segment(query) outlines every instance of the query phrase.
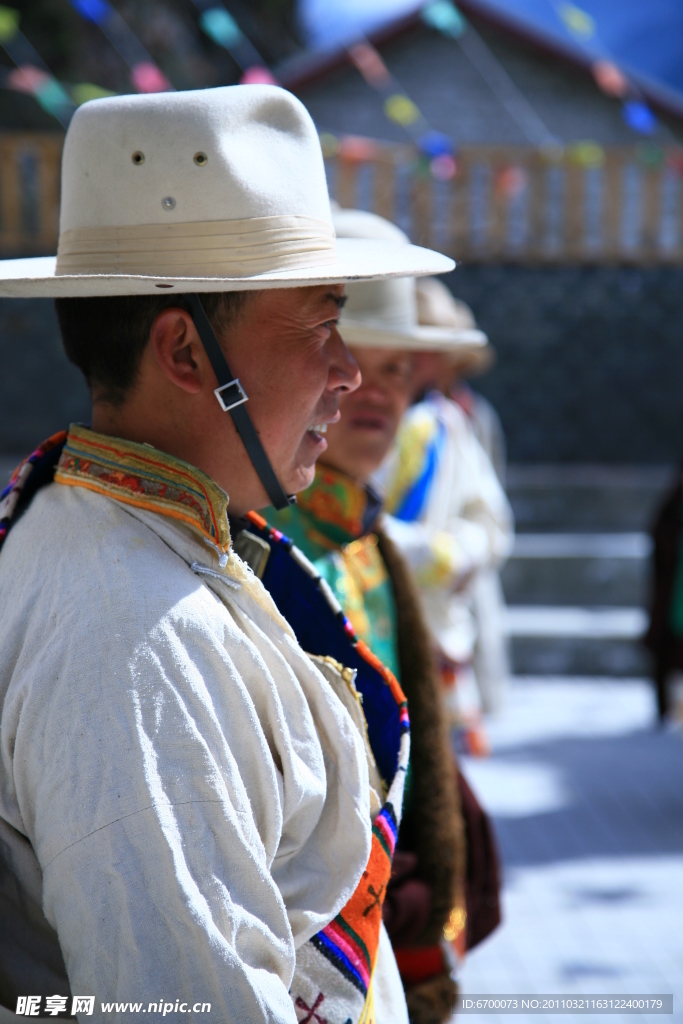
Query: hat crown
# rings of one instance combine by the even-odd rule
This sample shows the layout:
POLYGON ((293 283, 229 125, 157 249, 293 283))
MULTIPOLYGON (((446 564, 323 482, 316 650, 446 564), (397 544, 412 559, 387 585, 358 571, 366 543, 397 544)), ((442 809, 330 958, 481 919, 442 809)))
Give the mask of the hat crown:
POLYGON ((60 231, 83 228, 237 220, 280 215, 303 215, 329 222, 331 218, 323 160, 316 129, 304 105, 286 90, 272 86, 249 85, 175 93, 123 96, 92 101, 79 108, 70 125, 64 146, 60 231))
POLYGON ((82 106, 73 117, 64 145, 58 256, 0 261, 0 293, 4 296, 76 296, 157 294, 157 289, 202 292, 305 286, 446 272, 454 261, 429 250, 380 240, 367 242, 363 236, 335 241, 323 156, 315 126, 304 106, 290 93, 278 87, 253 85, 96 100, 82 106))
MULTIPOLYGON (((409 277, 365 282, 351 282, 346 286, 347 300, 343 317, 360 323, 364 322, 379 328, 410 330, 417 325, 417 307, 414 278, 409 277)), ((387 220, 369 212, 354 210, 334 210, 332 216, 336 233, 338 238, 361 238, 371 241, 386 241, 401 245, 408 245, 410 240, 402 230, 387 220)))
POLYGON ((417 282, 417 304, 420 323, 424 325, 448 327, 463 331, 475 330, 477 325, 472 311, 466 303, 455 298, 447 287, 439 280, 432 278, 425 278, 417 282))

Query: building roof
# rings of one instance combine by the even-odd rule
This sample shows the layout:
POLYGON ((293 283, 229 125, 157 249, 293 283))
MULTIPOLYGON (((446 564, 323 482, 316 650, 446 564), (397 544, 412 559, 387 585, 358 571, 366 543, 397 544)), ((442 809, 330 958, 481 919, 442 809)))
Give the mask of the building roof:
MULTIPOLYGON (((556 72, 557 57, 561 57, 565 82, 572 81, 578 92, 599 93, 590 69, 597 60, 614 61, 654 106, 677 119, 683 119, 683 6, 676 0, 623 0, 617 5, 611 0, 580 0, 581 6, 557 0, 462 0, 457 5, 479 30, 489 28, 487 42, 517 64, 512 54, 523 54, 526 61, 556 72), (578 19, 583 31, 571 30, 572 16, 578 19)), ((280 81, 309 99, 307 85, 329 77, 348 62, 347 46, 365 35, 383 49, 390 44, 393 53, 403 35, 414 45, 424 34, 420 13, 425 0, 299 0, 299 18, 310 49, 276 69, 280 81)), ((609 132, 590 130, 590 126, 571 137, 583 138, 596 137, 605 142, 638 141, 631 130, 609 132)), ((605 96, 605 103, 613 109, 612 119, 620 120, 619 103, 605 96)), ((459 58, 455 41, 444 39, 456 62, 459 58)), ((410 90, 415 88, 413 81, 401 83, 410 90)), ((438 36, 430 31, 436 50, 438 36)))

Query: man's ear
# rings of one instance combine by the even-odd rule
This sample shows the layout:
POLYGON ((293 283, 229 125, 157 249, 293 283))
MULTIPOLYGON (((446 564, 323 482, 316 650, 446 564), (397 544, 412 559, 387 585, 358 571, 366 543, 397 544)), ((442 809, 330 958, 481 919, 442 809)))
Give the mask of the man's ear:
POLYGON ((179 307, 169 307, 157 315, 153 322, 150 332, 150 345, 159 366, 166 377, 175 385, 190 394, 196 394, 201 390, 212 372, 191 316, 188 312, 179 307))

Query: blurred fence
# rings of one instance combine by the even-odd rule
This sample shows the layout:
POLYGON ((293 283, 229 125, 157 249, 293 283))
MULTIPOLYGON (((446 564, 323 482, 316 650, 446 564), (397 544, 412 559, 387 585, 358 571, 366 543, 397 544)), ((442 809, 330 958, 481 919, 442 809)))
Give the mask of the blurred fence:
POLYGON ((373 211, 398 223, 416 242, 435 247, 467 262, 507 261, 523 263, 620 262, 645 263, 683 263, 683 158, 681 151, 652 146, 603 148, 586 142, 551 154, 525 147, 462 147, 458 152, 455 176, 448 180, 437 180, 409 147, 374 147, 372 157, 345 156, 343 144, 338 154, 326 159, 330 192, 343 207, 357 207, 373 211))
POLYGON ((55 252, 58 233, 60 166, 63 136, 56 133, 0 133, 0 250, 4 256, 40 253, 51 254, 55 252))
MULTIPOLYGON (((341 146, 338 153, 325 159, 331 195, 343 206, 369 209, 397 222, 416 242, 433 246, 467 262, 569 263, 582 262, 683 263, 683 158, 680 151, 648 145, 607 149, 584 143, 551 155, 528 147, 462 147, 458 154, 456 175, 448 180, 436 179, 410 146, 382 146, 367 139, 360 146, 341 146)), ((0 133, 0 252, 3 256, 55 252, 58 233, 60 159, 63 139, 60 134, 0 133)))

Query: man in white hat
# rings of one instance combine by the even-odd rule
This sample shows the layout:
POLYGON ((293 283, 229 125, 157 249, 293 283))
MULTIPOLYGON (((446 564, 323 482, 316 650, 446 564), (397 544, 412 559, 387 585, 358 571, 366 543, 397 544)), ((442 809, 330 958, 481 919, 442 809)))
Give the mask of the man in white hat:
MULTIPOLYGON (((418 247, 334 241, 321 150, 309 114, 290 93, 268 86, 250 86, 94 101, 76 112, 64 145, 59 256, 0 263, 1 296, 55 296, 66 352, 86 375, 93 399, 92 427, 75 426, 45 443, 16 472, 0 508, 0 826, 4 864, 0 895, 14 942, 2 956, 3 1001, 35 1016, 34 994, 54 998, 54 1006, 99 1019, 208 1012, 217 1021, 371 1020, 373 971, 386 987, 395 969, 378 924, 367 961, 346 967, 355 1001, 339 989, 325 954, 325 935, 348 904, 358 909, 364 873, 376 850, 366 749, 340 671, 327 664, 327 680, 301 647, 267 592, 232 546, 228 518, 271 503, 279 508, 310 482, 340 395, 358 386, 358 372, 336 329, 345 280, 445 271, 452 261, 418 247)), ((380 1020, 405 1020, 405 1003, 388 1001, 372 1010, 380 1020)), ((381 920, 381 900, 368 901, 368 916, 381 920)))
POLYGON ((416 353, 413 384, 417 395, 428 393, 404 418, 395 447, 379 474, 387 491, 387 508, 392 514, 389 530, 401 545, 419 581, 423 604, 439 647, 442 672, 455 720, 462 728, 467 746, 475 755, 488 752, 479 710, 496 711, 500 706, 508 669, 501 615, 491 608, 491 590, 500 586, 493 574, 509 554, 513 536, 513 514, 491 462, 463 409, 450 398, 450 389, 464 362, 481 364, 490 359, 490 345, 466 304, 455 300, 442 282, 431 279, 417 282, 418 317, 424 330, 452 331, 461 345, 416 353), (481 656, 477 607, 484 609, 482 630, 490 640, 481 656), (481 679, 472 668, 480 667, 481 679))
MULTIPOLYGON (((505 486, 506 462, 506 444, 501 422, 491 403, 482 395, 473 391, 466 383, 469 378, 486 373, 495 362, 495 352, 486 335, 477 328, 473 312, 467 304, 455 298, 447 286, 435 278, 421 278, 417 284, 419 322, 426 325, 452 326, 457 331, 478 333, 484 344, 465 345, 432 363, 431 367, 423 361, 423 380, 437 388, 445 398, 452 399, 466 414, 454 421, 461 447, 467 451, 473 434, 488 458, 502 487, 505 486)), ((505 633, 505 601, 500 578, 500 559, 496 557, 473 573, 467 589, 476 635, 471 660, 483 711, 497 713, 502 708, 510 674, 508 643, 505 633)), ((487 465, 484 474, 491 475, 487 465)), ((453 501, 462 500, 454 495, 453 501)))
MULTIPOLYGON (((492 404, 481 394, 472 390, 466 382, 472 378, 483 375, 490 371, 496 360, 495 350, 486 335, 478 328, 471 308, 463 300, 456 299, 444 283, 434 278, 421 278, 417 283, 418 316, 421 324, 436 326, 449 326, 466 336, 480 338, 477 344, 465 343, 442 361, 441 373, 436 367, 439 389, 458 403, 465 412, 479 442, 491 461, 501 484, 505 487, 506 459, 506 442, 501 422, 492 404)), ((435 375, 434 364, 426 368, 428 377, 435 375)))

